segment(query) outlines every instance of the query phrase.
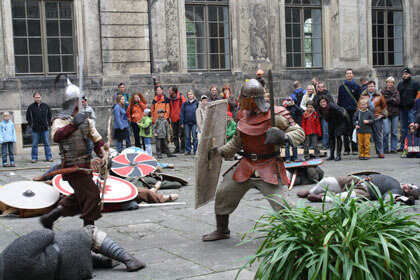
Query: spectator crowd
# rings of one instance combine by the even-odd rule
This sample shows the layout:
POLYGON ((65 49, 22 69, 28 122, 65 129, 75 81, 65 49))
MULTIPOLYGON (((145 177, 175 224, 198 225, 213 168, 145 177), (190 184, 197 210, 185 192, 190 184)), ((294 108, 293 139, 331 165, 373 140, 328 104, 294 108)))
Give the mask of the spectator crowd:
MULTIPOLYGON (((360 77, 360 85, 355 81, 353 69, 347 69, 342 82, 334 95, 327 89, 326 83, 316 77, 312 78, 310 84, 304 87, 300 81, 294 81, 292 93, 280 103, 290 112, 294 121, 304 129, 306 137, 303 146, 304 150, 302 159, 298 155, 298 147, 291 147, 288 142, 285 148, 286 162, 310 159, 309 149, 313 147, 315 157, 321 156, 320 150, 330 149, 327 160, 341 161, 343 155, 359 155, 359 160, 366 160, 371 157, 370 148, 372 141, 378 158, 385 158, 385 154, 401 152, 403 157, 420 157, 419 123, 420 119, 420 84, 411 77, 411 70, 405 67, 402 72, 402 80, 396 85, 395 77, 389 77, 384 81, 382 90, 374 80, 370 80, 365 77, 360 77), (401 130, 398 136, 398 126, 401 130)), ((229 83, 224 84, 220 91, 217 85, 213 85, 209 88, 208 95, 204 94, 198 98, 193 90, 189 90, 183 95, 175 85, 168 86, 167 93, 154 77, 155 93, 150 105, 142 93, 136 92, 129 94, 124 83, 118 84, 118 89, 113 98, 115 103, 113 107, 114 126, 113 137, 116 141, 118 153, 124 149, 124 140, 127 148, 131 146, 130 136, 133 132, 135 146, 143 149, 152 156, 152 138, 155 138, 157 158, 161 158, 163 153, 172 158, 177 154, 194 155, 196 152, 209 102, 227 98, 228 109, 227 120, 227 142, 236 134, 236 123, 240 115, 239 96, 235 96, 229 83), (175 148, 170 150, 169 145, 172 141, 175 148)), ((32 143, 31 162, 38 162, 38 142, 43 141, 46 161, 53 161, 49 140, 49 131, 52 117, 50 107, 42 101, 40 92, 35 92, 33 96, 34 102, 27 108, 26 119, 32 131, 32 143)), ((15 166, 13 154, 13 144, 17 141, 14 125, 8 112, 3 112, 0 127, 0 142, 2 146, 3 167, 15 166)), ((83 97, 83 109, 94 122, 96 119, 94 110, 89 106, 87 98, 83 97)), ((266 89, 267 83, 263 76, 265 72, 259 68, 255 77, 266 89)), ((269 93, 266 92, 265 101, 270 102, 269 93)), ((93 147, 92 143, 87 143, 91 154, 93 147)), ((382 81, 377 82, 382 86, 382 81)))

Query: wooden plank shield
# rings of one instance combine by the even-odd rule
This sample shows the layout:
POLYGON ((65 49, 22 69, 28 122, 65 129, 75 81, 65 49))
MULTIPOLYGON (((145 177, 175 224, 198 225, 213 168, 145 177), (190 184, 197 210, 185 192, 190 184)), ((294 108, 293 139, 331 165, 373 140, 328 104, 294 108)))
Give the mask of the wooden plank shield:
POLYGON ((195 161, 195 208, 201 207, 213 199, 215 195, 221 170, 222 158, 220 155, 216 156, 209 161, 208 156, 209 150, 214 147, 220 147, 225 144, 226 138, 227 106, 227 99, 209 102, 201 133, 197 150, 197 155, 195 161))

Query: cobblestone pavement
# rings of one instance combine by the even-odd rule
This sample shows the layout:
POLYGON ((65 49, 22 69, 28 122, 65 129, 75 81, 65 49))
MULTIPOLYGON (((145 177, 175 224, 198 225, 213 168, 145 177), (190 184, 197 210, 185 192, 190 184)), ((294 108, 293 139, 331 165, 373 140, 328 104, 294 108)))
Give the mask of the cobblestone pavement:
MULTIPOLYGON (((255 222, 269 205, 255 189, 248 192, 236 211, 231 216, 230 228, 232 232, 231 239, 215 242, 205 243, 201 242, 201 236, 215 229, 213 202, 194 210, 194 156, 178 155, 178 158, 170 158, 161 160, 176 164, 174 170, 168 169, 164 171, 182 177, 189 181, 188 186, 175 190, 162 190, 162 194, 178 193, 180 197, 179 201, 188 203, 184 205, 155 208, 144 208, 134 211, 107 213, 95 224, 125 248, 147 263, 147 267, 140 271, 132 273, 125 272, 123 264, 109 270, 95 270, 96 279, 185 279, 194 280, 205 279, 213 280, 234 279, 239 267, 244 263, 243 258, 253 253, 258 248, 258 243, 250 243, 240 246, 236 246, 241 240, 241 236, 246 232, 251 229, 255 222)), ((343 175, 362 170, 374 170, 393 176, 402 181, 420 183, 419 159, 402 159, 397 155, 386 155, 385 159, 372 158, 368 161, 359 161, 357 156, 342 156, 343 160, 339 162, 326 162, 321 166, 325 172, 325 176, 343 175)), ((33 230, 41 228, 37 218, 0 217, 0 251, 17 237, 33 230)), ((44 170, 7 171, 0 171, 0 185, 19 180, 29 180, 44 170)), ((54 228, 57 232, 82 227, 82 221, 77 217, 67 217, 59 219, 54 228)), ((30 155, 16 155, 17 167, 41 167, 50 165, 45 162, 30 164, 30 155)), ((241 272, 239 279, 252 279, 256 267, 254 266, 241 272)), ((310 186, 297 186, 291 192, 292 199, 297 200, 296 191, 310 186)), ((235 162, 228 161, 223 164, 224 170, 235 162)), ((54 156, 59 157, 56 152, 54 156)))

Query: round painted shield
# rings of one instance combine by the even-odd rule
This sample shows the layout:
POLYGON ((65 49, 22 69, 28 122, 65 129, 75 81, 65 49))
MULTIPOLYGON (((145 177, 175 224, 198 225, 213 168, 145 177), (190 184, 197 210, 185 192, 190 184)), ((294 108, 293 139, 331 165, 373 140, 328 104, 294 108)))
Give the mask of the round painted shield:
POLYGON ((41 182, 27 181, 19 181, 4 185, 0 190, 0 201, 7 205, 15 208, 26 209, 39 209, 48 207, 52 205, 58 201, 59 197, 59 192, 51 186, 41 182))
POLYGON ((117 174, 123 177, 143 177, 155 171, 158 165, 156 159, 149 155, 142 153, 129 153, 127 154, 122 154, 112 159, 112 166, 111 170, 117 174))
MULTIPOLYGON (((128 201, 134 199, 138 193, 137 189, 135 185, 120 178, 112 176, 108 176, 105 189, 104 202, 107 203, 116 203, 128 201)), ((52 182, 54 187, 61 193, 67 196, 74 193, 73 189, 68 182, 63 180, 61 174, 55 176, 52 182)), ((99 179, 98 173, 93 173, 93 179, 96 184, 99 179)), ((100 184, 103 184, 102 180, 100 184)))
POLYGON ((123 150, 120 154, 136 153, 144 153, 146 152, 142 149, 138 147, 136 147, 132 146, 134 147, 130 147, 123 150))

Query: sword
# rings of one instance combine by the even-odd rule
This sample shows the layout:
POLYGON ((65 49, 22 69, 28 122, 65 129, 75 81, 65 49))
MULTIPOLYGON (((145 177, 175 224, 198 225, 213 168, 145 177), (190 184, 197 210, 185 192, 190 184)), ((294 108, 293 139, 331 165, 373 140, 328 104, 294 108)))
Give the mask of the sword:
POLYGON ((84 59, 84 51, 82 50, 80 51, 79 60, 79 95, 78 104, 79 112, 82 112, 82 106, 83 88, 83 77, 84 59))
POLYGON ((271 123, 271 127, 275 127, 275 118, 274 101, 273 83, 272 71, 270 70, 269 69, 268 76, 268 80, 270 99, 270 105, 271 123))

